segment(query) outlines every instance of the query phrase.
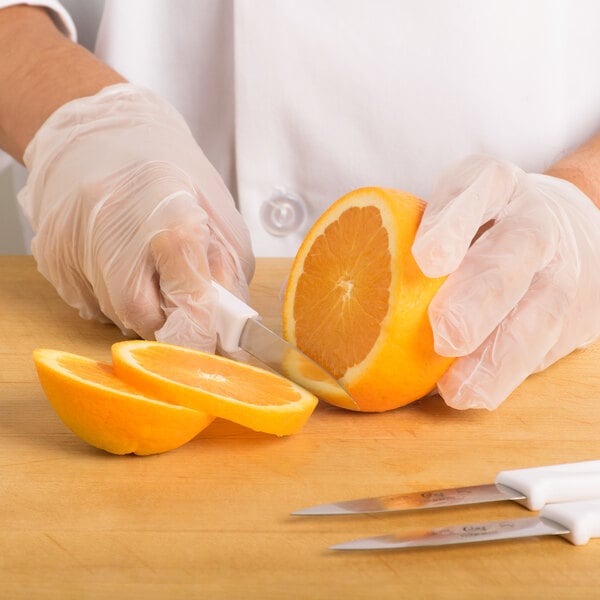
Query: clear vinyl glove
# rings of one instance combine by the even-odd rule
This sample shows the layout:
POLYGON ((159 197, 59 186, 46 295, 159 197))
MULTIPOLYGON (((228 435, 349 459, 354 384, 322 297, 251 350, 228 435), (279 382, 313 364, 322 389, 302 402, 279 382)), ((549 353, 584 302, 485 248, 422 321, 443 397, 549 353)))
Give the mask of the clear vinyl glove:
POLYGON ((63 105, 46 120, 25 151, 24 161, 30 175, 18 198, 36 234, 31 246, 39 269, 67 303, 76 308, 83 318, 114 322, 124 333, 214 351, 216 340, 213 315, 216 295, 210 284, 212 277, 238 296, 246 300, 254 263, 248 232, 223 181, 198 146, 182 117, 170 104, 148 90, 128 83, 109 86, 94 96, 78 99, 63 105))
POLYGON ((590 344, 600 336, 600 211, 584 193, 567 181, 541 174, 528 174, 512 164, 483 156, 471 156, 442 175, 435 185, 413 245, 413 253, 424 274, 434 277, 450 274, 429 306, 429 315, 434 334, 435 349, 439 354, 459 357, 438 383, 438 391, 448 405, 459 409, 474 408, 496 409, 529 374, 543 369, 575 349, 590 344), (483 224, 492 224, 479 238, 477 234, 483 224))

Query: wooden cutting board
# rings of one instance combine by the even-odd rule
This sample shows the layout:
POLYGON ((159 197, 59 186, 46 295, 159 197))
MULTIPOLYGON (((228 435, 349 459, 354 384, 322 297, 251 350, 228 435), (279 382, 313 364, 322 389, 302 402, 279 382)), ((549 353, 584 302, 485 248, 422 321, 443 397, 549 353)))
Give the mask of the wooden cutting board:
MULTIPOLYGON (((252 432, 219 420, 187 445, 175 451, 152 457, 112 456, 87 446, 66 429, 50 408, 36 380, 30 352, 37 347, 60 348, 108 361, 112 342, 122 339, 116 327, 84 321, 60 300, 50 285, 37 273, 31 257, 0 257, 0 598, 105 598, 316 599, 393 598, 595 598, 600 590, 600 539, 578 548, 559 538, 537 538, 480 545, 371 553, 334 553, 327 546, 352 538, 491 519, 530 516, 524 507, 508 503, 388 515, 309 519, 289 516, 290 511, 313 504, 362 496, 489 482, 503 469, 600 458, 600 343, 572 354, 544 372, 531 377, 495 412, 451 410, 437 396, 385 414, 355 414, 321 405, 301 433, 285 439, 252 432)), ((270 327, 279 330, 279 291, 291 262, 286 259, 261 259, 252 288, 252 301, 270 327)))

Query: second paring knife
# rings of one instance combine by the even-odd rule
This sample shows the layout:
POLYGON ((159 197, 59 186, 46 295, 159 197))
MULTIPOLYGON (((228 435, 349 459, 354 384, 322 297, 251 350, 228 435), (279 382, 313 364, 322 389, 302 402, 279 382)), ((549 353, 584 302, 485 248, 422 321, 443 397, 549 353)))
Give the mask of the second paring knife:
POLYGON ((383 496, 343 501, 309 507, 295 511, 293 515, 308 516, 377 513, 453 506, 510 500, 519 502, 531 510, 540 510, 545 504, 600 498, 600 460, 571 463, 503 471, 497 475, 495 483, 480 485, 383 496))

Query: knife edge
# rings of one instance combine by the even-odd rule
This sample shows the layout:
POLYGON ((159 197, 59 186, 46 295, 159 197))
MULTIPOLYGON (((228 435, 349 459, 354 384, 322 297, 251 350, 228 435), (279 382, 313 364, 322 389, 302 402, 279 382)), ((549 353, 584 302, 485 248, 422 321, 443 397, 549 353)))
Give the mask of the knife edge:
POLYGON ((386 550, 408 548, 452 545, 549 535, 568 535, 571 531, 559 523, 542 517, 530 517, 519 519, 471 523, 423 531, 405 535, 397 535, 393 534, 356 539, 331 546, 331 550, 386 550))
POLYGON ((290 514, 297 516, 328 516, 348 514, 364 514, 394 512, 456 506, 503 501, 523 501, 527 497, 520 492, 502 484, 493 483, 480 485, 424 491, 365 498, 318 505, 298 510, 290 514))
POLYGON ((323 400, 333 405, 351 410, 359 410, 356 402, 340 383, 328 372, 311 358, 272 331, 255 318, 248 318, 245 324, 239 339, 240 348, 274 370, 305 388, 323 400))

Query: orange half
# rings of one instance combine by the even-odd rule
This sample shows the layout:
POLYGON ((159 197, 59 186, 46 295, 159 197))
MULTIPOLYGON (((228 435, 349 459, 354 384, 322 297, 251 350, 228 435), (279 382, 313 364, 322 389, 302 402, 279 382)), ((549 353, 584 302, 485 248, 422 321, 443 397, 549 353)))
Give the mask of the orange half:
POLYGON ((427 313, 428 305, 445 278, 429 279, 421 272, 412 255, 411 248, 425 205, 423 201, 408 193, 382 188, 362 188, 348 194, 337 201, 318 219, 305 238, 294 260, 286 290, 283 312, 283 335, 337 378, 363 411, 384 411, 404 405, 428 394, 453 360, 437 355, 433 348, 433 336, 427 313))
POLYGON ((32 354, 41 385, 50 403, 64 424, 82 439, 93 446, 114 454, 129 454, 147 455, 175 449, 188 442, 213 421, 214 417, 196 410, 159 401, 143 394, 140 390, 124 382, 116 376, 111 365, 73 354, 56 350, 38 349, 32 354))

